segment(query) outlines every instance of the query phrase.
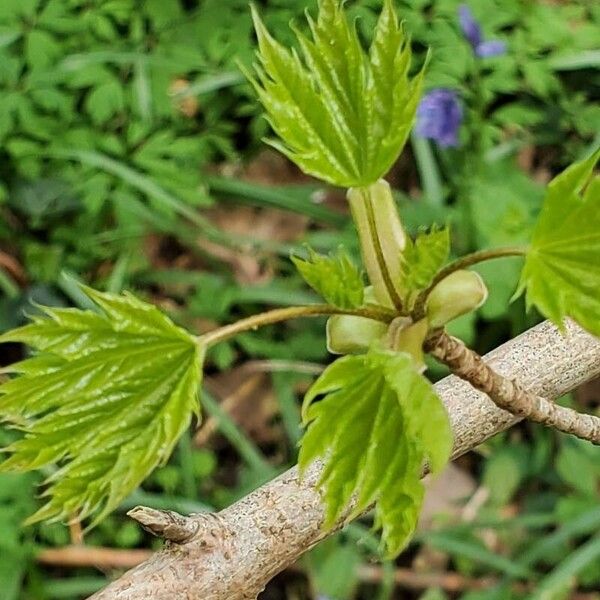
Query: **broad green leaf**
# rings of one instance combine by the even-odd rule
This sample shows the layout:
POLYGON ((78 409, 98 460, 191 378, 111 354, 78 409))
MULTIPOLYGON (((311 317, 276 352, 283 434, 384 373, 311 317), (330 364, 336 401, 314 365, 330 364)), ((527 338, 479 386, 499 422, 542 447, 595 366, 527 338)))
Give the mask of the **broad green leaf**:
POLYGON ((530 463, 531 457, 528 447, 523 444, 508 445, 495 449, 486 461, 483 472, 483 484, 489 492, 490 503, 496 506, 502 506, 510 501, 527 473, 527 468, 530 463))
POLYGON ((600 155, 598 150, 587 159, 572 165, 550 182, 547 189, 542 210, 534 231, 531 245, 527 254, 517 294, 526 289, 527 306, 535 305, 541 313, 562 328, 564 317, 571 317, 591 333, 600 336, 600 177, 591 175, 600 155))
POLYGON ((358 574, 358 568, 361 562, 361 549, 359 545, 348 541, 342 541, 341 536, 337 535, 328 538, 314 548, 307 557, 308 574, 318 598, 322 600, 329 598, 337 600, 350 600, 355 597, 356 588, 359 581, 358 574))
POLYGON ((340 308, 348 309, 360 307, 363 303, 364 295, 364 286, 362 274, 352 262, 346 253, 340 248, 337 255, 326 256, 320 255, 311 249, 309 251, 309 260, 304 260, 294 255, 290 258, 306 282, 329 303, 340 308))
POLYGON ((420 480, 424 464, 427 460, 433 472, 438 472, 450 457, 452 434, 445 409, 430 384, 418 371, 409 354, 373 349, 364 355, 343 357, 329 366, 306 394, 303 409, 303 420, 308 429, 302 441, 299 459, 301 471, 320 456, 325 463, 319 483, 326 506, 326 526, 331 526, 356 497, 353 511, 356 515, 375 502, 376 525, 383 529, 383 540, 390 555, 398 554, 406 544, 415 528, 423 496, 423 489, 420 480))
POLYGON ((191 335, 175 325, 155 307, 126 294, 119 296, 83 288, 100 310, 96 312, 69 308, 43 308, 43 315, 33 317, 32 323, 0 336, 0 342, 23 342, 38 353, 5 369, 16 376, 0 385, 0 418, 23 431, 24 436, 4 449, 10 455, 0 466, 0 471, 25 471, 56 464, 58 468, 47 480, 48 486, 43 495, 49 500, 29 521, 69 519, 75 516, 82 519, 96 513, 94 524, 116 507, 154 468, 167 460, 179 438, 199 409, 197 397, 203 349, 191 335))
POLYGON ((320 0, 317 21, 307 16, 311 34, 310 38, 296 31, 301 54, 284 47, 271 37, 254 8, 253 17, 259 46, 255 77, 249 76, 266 111, 269 122, 280 139, 271 143, 307 173, 333 184, 346 187, 364 186, 375 182, 387 172, 399 155, 410 131, 420 95, 423 72, 411 80, 408 76, 412 53, 398 20, 391 0, 386 0, 375 30, 373 42, 368 52, 363 49, 354 25, 349 23, 340 0, 320 0))
POLYGON ((563 481, 577 491, 592 498, 597 497, 597 492, 600 481, 600 448, 578 439, 567 436, 561 439, 561 447, 555 462, 556 472, 563 481))
POLYGON ((450 248, 450 239, 448 227, 439 229, 434 227, 431 231, 419 233, 414 243, 407 235, 407 242, 401 256, 402 260, 402 283, 400 287, 404 290, 406 307, 411 307, 417 292, 428 287, 434 277, 448 259, 450 248))
POLYGON ((25 54, 28 65, 33 69, 50 66, 55 58, 61 54, 60 44, 48 33, 41 29, 33 28, 26 39, 25 48, 25 54))
POLYGON ((125 99, 123 87, 120 81, 116 78, 110 78, 93 89, 86 98, 85 105, 86 110, 95 125, 102 125, 120 111, 124 109, 125 103, 125 99))

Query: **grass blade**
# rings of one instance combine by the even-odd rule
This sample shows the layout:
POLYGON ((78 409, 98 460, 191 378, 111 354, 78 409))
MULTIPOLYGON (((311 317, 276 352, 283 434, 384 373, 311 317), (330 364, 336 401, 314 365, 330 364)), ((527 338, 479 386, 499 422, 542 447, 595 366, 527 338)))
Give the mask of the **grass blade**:
POLYGON ((531 566, 547 555, 553 555, 556 550, 564 547, 572 538, 590 533, 600 528, 600 507, 597 507, 578 515, 564 524, 552 533, 544 537, 527 551, 521 555, 519 562, 524 566, 531 566))
POLYGON ((310 186, 268 187, 238 180, 215 176, 207 176, 205 180, 211 192, 224 199, 231 195, 241 202, 253 205, 280 209, 302 214, 325 223, 336 226, 341 225, 347 221, 347 217, 315 203, 310 197, 311 192, 317 188, 310 186))
POLYGON ((411 143, 419 173, 421 183, 423 187, 424 195, 430 203, 436 206, 442 206, 444 203, 444 197, 442 183, 438 167, 430 145, 429 141, 414 134, 411 134, 411 143))
POLYGON ((107 578, 101 577, 78 577, 71 579, 55 579, 44 582, 44 597, 50 599, 73 599, 86 597, 106 586, 108 582, 107 578))
POLYGON ((552 69, 560 71, 564 70, 593 69, 600 67, 600 50, 586 50, 584 51, 571 53, 557 54, 549 59, 549 65, 552 69))
POLYGON ((20 296, 20 291, 18 286, 4 269, 0 268, 0 289, 7 298, 14 299, 20 296))
POLYGON ((134 65, 134 91, 137 103, 138 111, 141 117, 145 121, 152 121, 152 107, 153 105, 151 84, 149 75, 147 62, 142 59, 137 59, 134 65))
POLYGON ((600 562, 600 536, 596 536, 581 546, 561 563, 548 575, 540 581, 535 591, 531 596, 531 600, 552 600, 557 594, 572 588, 576 581, 576 577, 588 566, 600 562))
POLYGON ((63 270, 60 274, 56 283, 60 290, 72 301, 74 305, 83 310, 91 310, 97 312, 98 308, 82 290, 81 286, 83 282, 80 278, 70 271, 63 270))
POLYGON ((463 557, 505 574, 518 578, 529 578, 534 575, 528 568, 516 563, 511 559, 495 554, 479 544, 459 539, 440 533, 432 532, 423 537, 424 541, 430 545, 446 553, 463 557))
POLYGON ((186 218, 202 230, 215 229, 190 206, 163 188, 150 178, 136 170, 101 153, 91 150, 65 149, 57 149, 49 151, 52 156, 79 161, 85 165, 100 169, 119 178, 165 207, 179 215, 186 218))
POLYGON ((299 379, 297 374, 281 371, 272 373, 272 381, 278 402, 282 422, 288 437, 294 455, 296 455, 298 444, 302 436, 300 409, 294 391, 294 383, 299 379))
POLYGON ((178 445, 178 461, 181 469, 183 488, 186 498, 197 499, 198 495, 198 488, 193 466, 193 451, 191 435, 188 429, 180 439, 178 445))
POLYGON ((245 434, 231 418, 222 408, 218 402, 206 390, 202 390, 202 404, 205 411, 217 421, 217 428, 238 452, 247 465, 259 473, 272 474, 274 471, 273 467, 267 462, 262 453, 249 437, 245 434))
POLYGON ((106 291, 116 294, 121 292, 125 286, 126 281, 132 257, 132 253, 129 251, 125 251, 119 255, 108 278, 106 285, 106 291))
POLYGON ((225 72, 212 75, 205 75, 195 81, 185 88, 172 94, 173 98, 180 99, 192 96, 196 96, 208 93, 243 83, 245 79, 242 73, 235 71, 225 72))

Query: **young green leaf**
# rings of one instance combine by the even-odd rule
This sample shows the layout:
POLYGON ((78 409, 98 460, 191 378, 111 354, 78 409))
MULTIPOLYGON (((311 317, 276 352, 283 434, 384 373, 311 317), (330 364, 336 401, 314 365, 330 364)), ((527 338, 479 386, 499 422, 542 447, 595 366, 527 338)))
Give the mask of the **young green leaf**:
POLYGON ((354 25, 349 23, 340 0, 320 0, 317 20, 307 17, 311 31, 311 39, 296 30, 302 56, 283 47, 270 35, 254 8, 253 17, 259 46, 256 78, 249 76, 266 111, 268 119, 281 141, 269 142, 307 173, 333 184, 345 187, 364 186, 375 182, 387 172, 402 150, 413 122, 421 90, 423 71, 411 80, 408 75, 411 59, 411 50, 397 19, 392 0, 386 0, 368 54, 362 47, 354 25))
POLYGON ((306 282, 330 304, 345 309, 356 308, 363 305, 364 293, 364 286, 362 274, 352 262, 346 253, 340 248, 337 254, 328 257, 320 255, 311 249, 309 251, 309 260, 304 260, 294 255, 290 258, 306 282))
POLYGON ((448 259, 450 248, 450 236, 448 227, 439 229, 435 227, 428 232, 419 233, 414 243, 407 235, 407 243, 401 255, 402 263, 402 283, 400 287, 404 290, 405 296, 404 301, 410 309, 415 297, 418 292, 428 287, 434 277, 448 259))
POLYGON ((307 393, 303 408, 303 419, 308 428, 301 445, 299 464, 302 471, 319 456, 326 462, 319 482, 326 508, 326 526, 331 526, 347 507, 355 495, 354 513, 359 514, 375 501, 376 525, 383 529, 383 540, 390 555, 397 555, 406 544, 415 528, 424 492, 420 480, 424 463, 428 461, 432 472, 438 472, 448 460, 452 444, 452 434, 445 409, 430 384, 418 371, 409 354, 373 349, 364 355, 343 357, 329 366, 307 393))
POLYGON ((155 467, 168 459, 176 442, 199 409, 197 397, 203 349, 191 335, 175 325, 156 308, 129 295, 117 296, 85 288, 85 292, 101 310, 97 312, 68 309, 44 308, 44 315, 33 317, 32 323, 0 336, 0 342, 22 342, 37 350, 37 354, 4 370, 17 375, 0 386, 0 417, 23 431, 24 436, 4 450, 11 455, 0 466, 0 471, 25 471, 56 463, 59 467, 48 479, 49 486, 43 494, 49 500, 29 521, 68 519, 76 515, 82 519, 96 512, 95 524, 118 505, 155 467))
POLYGON ((591 333, 600 337, 600 176, 592 177, 592 172, 600 156, 600 149, 587 159, 572 165, 550 182, 547 189, 541 214, 534 230, 532 242, 527 254, 518 289, 517 295, 526 289, 527 306, 535 305, 541 313, 561 327, 564 317, 571 317, 591 333))

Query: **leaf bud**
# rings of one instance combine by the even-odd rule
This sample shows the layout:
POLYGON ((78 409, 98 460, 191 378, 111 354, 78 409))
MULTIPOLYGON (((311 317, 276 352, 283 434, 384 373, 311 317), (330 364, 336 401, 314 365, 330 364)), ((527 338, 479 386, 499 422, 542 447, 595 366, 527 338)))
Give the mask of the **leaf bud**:
POLYGON ((328 319, 326 328, 327 338, 327 347, 329 351, 334 354, 353 354, 366 351, 374 341, 381 339, 385 334, 388 326, 384 323, 363 317, 344 315, 334 315, 328 319))
POLYGON ((488 290, 479 274, 473 271, 460 270, 454 272, 437 284, 428 296, 426 307, 426 313, 430 328, 439 328, 458 317, 477 309, 487 300, 488 290))

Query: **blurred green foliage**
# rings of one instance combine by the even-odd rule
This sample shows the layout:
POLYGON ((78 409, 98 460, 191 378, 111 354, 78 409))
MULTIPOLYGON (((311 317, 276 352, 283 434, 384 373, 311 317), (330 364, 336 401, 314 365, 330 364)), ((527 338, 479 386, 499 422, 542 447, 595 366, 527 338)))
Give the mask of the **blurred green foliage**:
MULTIPOLYGON (((28 268, 36 280, 53 281, 63 267, 80 272, 137 244, 139 236, 156 228, 175 227, 176 214, 192 215, 185 207, 211 203, 199 169, 212 160, 236 157, 236 147, 251 144, 262 131, 245 138, 256 109, 238 85, 243 79, 234 64, 236 60, 249 61, 253 45, 250 17, 246 0, 223 3, 210 0, 198 4, 158 0, 143 1, 7 0, 0 3, 0 200, 20 220, 19 242, 28 268)), ((2 238, 14 237, 6 222, 0 230, 2 238)), ((277 18, 287 20, 291 14, 282 7, 277 18)))
MULTIPOLYGON (((5 261, 0 263, 0 330, 18 325, 31 299, 51 306, 83 303, 64 270, 111 292, 129 287, 164 300, 176 321, 190 325, 227 322, 265 307, 315 301, 286 259, 302 240, 325 254, 344 244, 352 256, 357 250, 346 216, 311 200, 318 188, 313 184, 266 187, 213 175, 212 164, 249 160, 268 131, 257 105, 235 62, 251 64, 255 44, 247 0, 1 0, 0 5, 0 252, 23 266, 22 276, 5 261), (307 215, 312 223, 298 242, 250 240, 221 231, 204 216, 208 206, 235 207, 231 199, 265 210, 275 208, 307 215), (238 283, 229 264, 198 245, 198 238, 245 252, 268 264, 274 276, 252 285, 238 283), (145 244, 156 238, 167 247, 172 264, 154 262, 145 244), (175 262, 180 256, 193 256, 192 267, 175 262)), ((567 1, 479 0, 470 4, 486 35, 506 41, 506 55, 477 62, 457 23, 458 0, 397 0, 397 6, 412 37, 416 68, 422 64, 427 46, 432 50, 425 87, 450 87, 459 91, 466 111, 460 147, 444 151, 414 137, 392 176, 407 227, 414 234, 422 227, 452 221, 455 251, 519 243, 528 236, 541 204, 544 182, 575 159, 583 158, 600 140, 600 53, 597 42, 600 5, 592 0, 567 1)), ((529 424, 490 440, 467 465, 490 496, 472 522, 439 522, 436 530, 423 532, 404 558, 403 568, 419 550, 436 549, 445 555, 445 569, 470 577, 493 576, 496 582, 486 590, 449 594, 431 588, 422 599, 502 600, 530 596, 515 593, 514 581, 527 581, 548 598, 569 598, 575 583, 589 592, 600 588, 599 456, 596 448, 529 424)), ((213 350, 206 359, 214 375, 247 359, 264 359, 292 370, 269 374, 285 434, 275 446, 258 443, 206 393, 205 407, 225 441, 200 451, 184 436, 172 460, 85 538, 88 544, 122 548, 151 547, 155 543, 128 522, 123 513, 137 503, 189 512, 226 506, 295 461, 298 436, 298 392, 312 377, 301 370, 326 359, 322 320, 291 323, 248 334, 213 350)), ((101 587, 114 572, 42 567, 33 559, 38 549, 69 544, 68 528, 56 524, 22 528, 21 520, 40 506, 32 491, 40 476, 1 475, 0 480, 0 594, 4 600, 78 599, 101 587)), ((306 559, 310 593, 304 581, 277 581, 264 598, 320 596, 340 600, 409 597, 393 587, 394 564, 384 562, 378 583, 364 584, 348 573, 358 564, 378 555, 377 540, 358 522, 306 559)), ((506 303, 517 283, 519 266, 509 257, 479 269, 492 294, 477 316, 458 320, 452 330, 483 352, 521 331, 540 317, 524 314, 522 301, 506 303)), ((271 0, 257 3, 268 28, 284 43, 294 44, 288 23, 316 4, 307 0, 271 0)), ((369 38, 381 1, 362 0, 348 3, 363 36, 369 38)), ((10 348, 0 357, 4 363, 19 359, 18 349, 10 348)), ((0 431, 2 446, 10 441, 10 432, 0 431)))

